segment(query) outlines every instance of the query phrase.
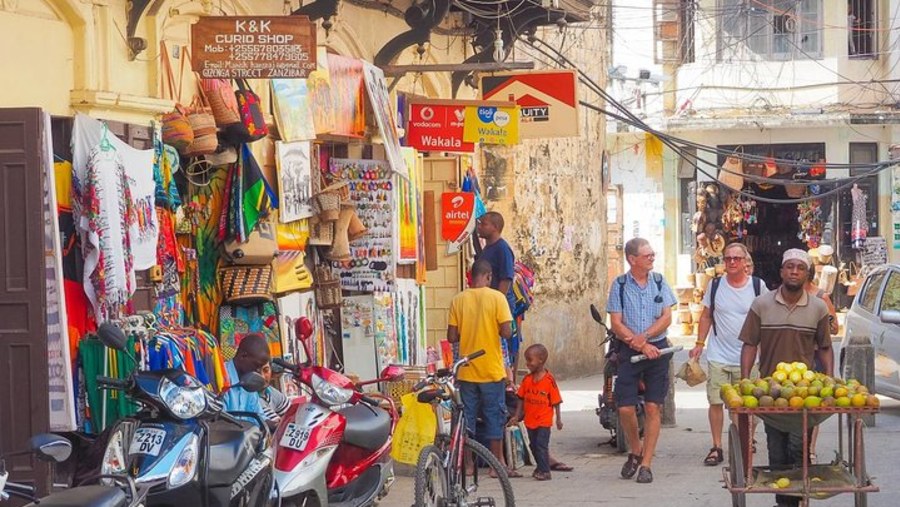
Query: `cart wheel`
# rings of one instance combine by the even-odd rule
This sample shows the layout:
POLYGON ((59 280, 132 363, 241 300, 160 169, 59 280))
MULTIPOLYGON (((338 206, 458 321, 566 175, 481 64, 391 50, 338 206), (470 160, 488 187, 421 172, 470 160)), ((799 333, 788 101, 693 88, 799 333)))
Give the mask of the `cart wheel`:
MULTIPOLYGON (((730 477, 731 482, 733 486, 742 488, 745 487, 745 479, 744 462, 738 428, 735 424, 731 424, 728 433, 728 454, 730 477)), ((746 507, 746 493, 732 493, 732 503, 733 507, 746 507)))

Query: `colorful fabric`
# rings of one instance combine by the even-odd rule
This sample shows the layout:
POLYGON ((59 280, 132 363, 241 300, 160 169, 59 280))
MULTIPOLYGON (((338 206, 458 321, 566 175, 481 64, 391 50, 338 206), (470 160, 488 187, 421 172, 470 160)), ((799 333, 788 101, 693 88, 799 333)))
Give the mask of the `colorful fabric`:
POLYGON ((235 355, 241 339, 248 334, 258 333, 264 336, 269 344, 271 357, 281 357, 282 355, 277 306, 272 302, 264 302, 257 305, 249 306, 241 306, 222 304, 219 310, 219 328, 220 344, 225 361, 230 361, 235 355))
POLYGON ((131 248, 132 243, 131 228, 137 216, 132 205, 132 198, 122 159, 114 149, 103 149, 98 145, 92 151, 87 167, 86 179, 80 191, 79 207, 80 213, 78 228, 82 236, 82 248, 85 261, 84 270, 84 287, 99 322, 124 315, 135 288, 134 259, 131 248))
POLYGON ((270 202, 266 187, 265 179, 260 168, 252 154, 247 144, 241 146, 240 171, 240 193, 241 204, 239 209, 243 220, 241 242, 246 241, 246 236, 255 229, 260 219, 268 210, 270 202))

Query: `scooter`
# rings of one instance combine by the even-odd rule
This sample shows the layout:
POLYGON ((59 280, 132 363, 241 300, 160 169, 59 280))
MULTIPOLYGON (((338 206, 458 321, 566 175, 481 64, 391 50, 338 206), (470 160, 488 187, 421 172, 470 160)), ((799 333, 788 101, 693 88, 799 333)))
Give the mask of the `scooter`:
MULTIPOLYGON (((605 333, 605 338, 599 345, 604 348, 604 384, 602 392, 598 396, 598 407, 595 411, 602 427, 610 432, 611 437, 606 444, 613 446, 620 452, 625 452, 627 448, 627 441, 623 432, 614 395, 618 365, 620 347, 625 346, 606 325, 602 316, 595 306, 591 303, 590 308, 592 317, 601 327, 605 333)), ((644 425, 644 419, 643 382, 639 382, 639 399, 636 409, 638 421, 639 433, 643 437, 644 425)))
POLYGON ((377 382, 401 380, 405 374, 401 367, 387 366, 379 379, 357 384, 338 372, 312 364, 309 342, 313 327, 308 319, 302 318, 295 323, 296 334, 301 340, 307 361, 299 366, 277 359, 272 361, 291 373, 301 390, 309 394, 294 400, 275 433, 275 478, 284 506, 370 506, 386 495, 394 479, 391 451, 393 430, 398 420, 398 413, 391 398, 361 392, 361 386, 377 382), (387 403, 388 409, 382 408, 382 399, 387 403))
POLYGON ((27 484, 20 484, 7 481, 9 475, 6 466, 5 459, 20 455, 33 454, 40 460, 60 463, 66 461, 71 454, 72 446, 68 440, 60 436, 52 434, 40 434, 31 438, 29 450, 7 454, 0 458, 0 502, 16 497, 31 502, 26 507, 42 506, 47 507, 69 507, 75 505, 86 507, 143 507, 148 489, 140 489, 126 476, 108 476, 104 479, 115 481, 115 486, 87 485, 75 487, 40 498, 36 496, 34 486, 27 484))
MULTIPOLYGON (((222 401, 193 377, 181 370, 168 369, 157 371, 136 371, 126 380, 98 377, 98 383, 102 388, 120 390, 143 407, 134 417, 120 421, 110 435, 101 468, 102 474, 128 474, 138 485, 153 484, 149 492, 147 506, 267 506, 276 504, 278 497, 274 484, 268 427, 256 413, 225 413, 222 401)), ((98 331, 98 336, 107 347, 122 351, 134 360, 126 349, 126 337, 117 327, 104 323, 98 331)), ((244 375, 231 389, 240 388, 253 392, 261 392, 266 386, 265 379, 257 372, 244 375)))

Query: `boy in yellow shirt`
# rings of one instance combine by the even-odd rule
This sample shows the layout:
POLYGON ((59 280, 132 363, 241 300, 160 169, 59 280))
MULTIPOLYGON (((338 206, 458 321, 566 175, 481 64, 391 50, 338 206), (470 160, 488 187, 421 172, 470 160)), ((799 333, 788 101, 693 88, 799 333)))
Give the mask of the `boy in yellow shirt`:
MULTIPOLYGON (((475 434, 477 416, 481 411, 485 420, 484 437, 489 441, 491 451, 503 463, 502 444, 507 417, 505 403, 506 370, 499 338, 510 339, 512 316, 505 295, 490 287, 492 272, 491 266, 487 261, 479 260, 472 267, 472 285, 453 298, 449 313, 447 338, 450 343, 459 343, 459 353, 462 357, 483 349, 486 354, 474 360, 469 366, 460 370, 458 376, 460 392, 465 409, 466 427, 471 436, 475 434)), ((517 471, 509 470, 510 477, 521 477, 517 471)))

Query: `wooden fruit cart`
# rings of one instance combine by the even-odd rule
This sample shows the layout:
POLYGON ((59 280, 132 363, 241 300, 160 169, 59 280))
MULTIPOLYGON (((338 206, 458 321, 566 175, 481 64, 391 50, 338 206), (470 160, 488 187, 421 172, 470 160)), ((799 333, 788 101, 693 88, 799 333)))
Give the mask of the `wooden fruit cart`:
POLYGON ((746 507, 746 493, 763 493, 796 496, 801 497, 801 506, 808 507, 810 499, 824 499, 840 493, 854 493, 856 507, 867 507, 867 493, 879 491, 866 473, 863 431, 865 426, 862 415, 878 413, 878 407, 824 407, 799 409, 776 407, 764 407, 752 408, 740 407, 731 409, 731 413, 738 414, 738 425, 731 424, 728 435, 728 465, 723 468, 725 487, 732 495, 732 507, 746 507), (752 466, 752 436, 750 429, 750 416, 756 416, 787 431, 788 427, 802 433, 802 466, 786 469, 774 469, 768 466, 752 466), (836 413, 838 417, 838 446, 835 459, 829 464, 809 464, 808 444, 811 429, 836 413), (777 479, 783 477, 790 480, 790 485, 783 488, 772 487, 777 479))

